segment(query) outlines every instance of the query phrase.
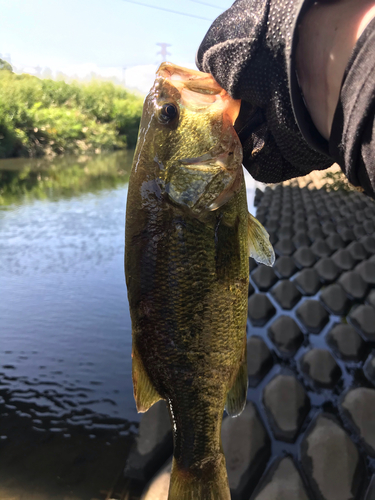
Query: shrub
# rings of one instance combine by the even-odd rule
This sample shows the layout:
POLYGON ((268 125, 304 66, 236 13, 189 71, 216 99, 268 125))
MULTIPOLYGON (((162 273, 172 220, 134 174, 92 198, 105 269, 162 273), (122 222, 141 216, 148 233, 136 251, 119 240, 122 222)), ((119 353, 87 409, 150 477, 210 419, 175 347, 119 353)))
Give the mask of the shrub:
POLYGON ((30 75, 17 75, 4 68, 0 73, 0 158, 20 156, 41 156, 45 154, 52 154, 107 151, 135 146, 136 139, 142 108, 142 100, 124 89, 111 83, 95 81, 85 85, 76 83, 68 84, 62 81, 43 80, 30 75))

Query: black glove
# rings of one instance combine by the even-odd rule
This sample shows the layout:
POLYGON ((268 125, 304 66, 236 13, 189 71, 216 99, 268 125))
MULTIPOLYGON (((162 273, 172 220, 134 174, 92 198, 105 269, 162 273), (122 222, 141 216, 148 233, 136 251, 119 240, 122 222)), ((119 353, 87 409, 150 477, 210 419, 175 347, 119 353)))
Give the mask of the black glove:
POLYGON ((334 162, 328 155, 328 145, 316 129, 303 103, 297 82, 294 67, 291 66, 292 46, 292 34, 301 11, 304 0, 237 0, 232 6, 214 21, 201 44, 197 54, 197 66, 202 71, 211 73, 218 82, 233 98, 242 99, 241 112, 235 126, 244 149, 244 165, 253 177, 259 181, 271 183, 278 182, 306 174, 313 170, 327 168, 334 162), (293 112, 290 94, 290 87, 297 89, 299 105, 311 131, 307 134, 314 139, 308 142, 316 144, 314 149, 306 142, 299 129, 293 112))

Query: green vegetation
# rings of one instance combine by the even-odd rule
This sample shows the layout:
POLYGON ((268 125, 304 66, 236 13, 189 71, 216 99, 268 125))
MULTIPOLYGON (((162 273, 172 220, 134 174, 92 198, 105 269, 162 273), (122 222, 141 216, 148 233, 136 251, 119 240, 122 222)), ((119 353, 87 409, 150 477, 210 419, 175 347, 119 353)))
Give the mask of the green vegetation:
POLYGON ((9 64, 0 59, 0 158, 23 157, 36 157, 45 155, 95 153, 135 146, 142 107, 142 99, 121 87, 108 82, 93 81, 87 84, 72 83, 68 84, 62 81, 44 80, 27 74, 17 75, 13 73, 9 64))
POLYGON ((56 157, 51 160, 46 158, 22 159, 23 158, 1 160, 0 169, 0 208, 15 203, 22 203, 38 199, 46 199, 55 200, 61 198, 68 198, 90 192, 96 192, 103 189, 115 188, 128 182, 133 154, 133 150, 126 150, 102 155, 76 157, 70 156, 56 157))
POLYGON ((325 183, 322 187, 328 192, 333 191, 342 191, 347 192, 356 191, 357 188, 350 184, 343 172, 339 171, 333 172, 327 172, 322 179, 327 181, 325 183))

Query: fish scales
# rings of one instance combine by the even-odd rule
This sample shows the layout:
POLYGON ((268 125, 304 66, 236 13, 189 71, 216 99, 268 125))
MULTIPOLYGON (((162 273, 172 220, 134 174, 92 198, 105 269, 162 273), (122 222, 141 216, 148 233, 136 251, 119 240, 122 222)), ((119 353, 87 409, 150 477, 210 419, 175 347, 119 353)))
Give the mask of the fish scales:
POLYGON ((220 437, 222 416, 226 402, 231 414, 241 413, 246 400, 247 379, 246 366, 246 333, 249 262, 249 221, 239 142, 229 122, 220 106, 222 102, 208 93, 213 87, 216 96, 222 89, 204 74, 192 71, 187 74, 204 80, 198 100, 188 93, 193 105, 183 102, 183 81, 187 70, 170 65, 162 66, 154 87, 146 100, 128 192, 126 226, 125 267, 133 334, 133 382, 138 411, 145 411, 159 399, 166 399, 169 408, 174 436, 174 457, 169 495, 169 500, 202 499, 230 499, 230 495, 220 437), (177 107, 178 118, 163 122, 159 112, 174 116, 174 109, 165 106, 177 107), (175 88, 165 75, 176 73, 181 77, 175 88))

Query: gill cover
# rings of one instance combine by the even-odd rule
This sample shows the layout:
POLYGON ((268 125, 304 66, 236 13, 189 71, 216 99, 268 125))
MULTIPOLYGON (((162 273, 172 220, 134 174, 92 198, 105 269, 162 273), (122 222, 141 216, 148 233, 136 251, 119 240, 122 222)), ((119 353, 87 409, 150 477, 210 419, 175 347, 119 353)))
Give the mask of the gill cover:
POLYGON ((197 71, 184 69, 169 63, 163 63, 157 73, 157 78, 163 79, 164 87, 173 87, 173 98, 177 101, 180 112, 180 122, 175 126, 183 128, 188 140, 189 130, 197 129, 198 124, 205 127, 205 137, 201 137, 203 151, 199 156, 173 158, 167 166, 163 180, 163 189, 173 203, 188 208, 194 215, 199 216, 202 212, 215 210, 226 203, 231 197, 239 191, 243 180, 242 165, 242 147, 233 126, 240 110, 240 101, 232 99, 217 83, 211 75, 197 71), (210 142, 215 145, 208 150, 204 150, 207 133, 212 135, 210 142))

